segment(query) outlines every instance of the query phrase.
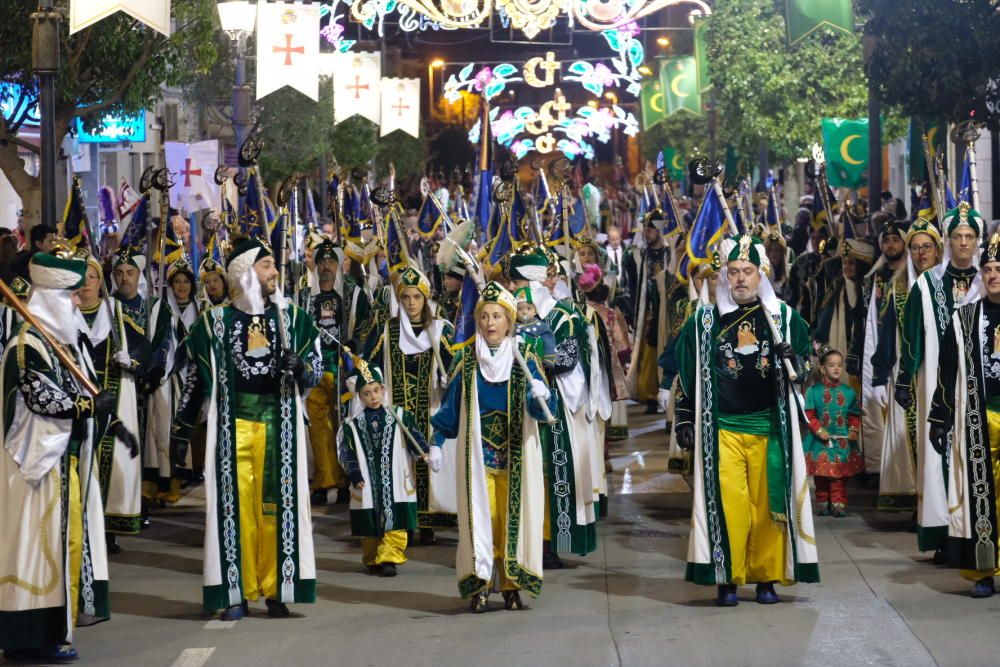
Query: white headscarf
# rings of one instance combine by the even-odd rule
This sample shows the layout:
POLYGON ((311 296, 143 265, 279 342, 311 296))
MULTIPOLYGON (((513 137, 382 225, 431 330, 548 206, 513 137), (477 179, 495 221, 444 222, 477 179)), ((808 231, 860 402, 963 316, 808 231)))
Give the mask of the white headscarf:
POLYGON ((80 310, 72 301, 72 291, 62 288, 48 288, 35 285, 32 289, 27 305, 29 311, 35 318, 58 342, 76 347, 80 332, 89 330, 80 310))

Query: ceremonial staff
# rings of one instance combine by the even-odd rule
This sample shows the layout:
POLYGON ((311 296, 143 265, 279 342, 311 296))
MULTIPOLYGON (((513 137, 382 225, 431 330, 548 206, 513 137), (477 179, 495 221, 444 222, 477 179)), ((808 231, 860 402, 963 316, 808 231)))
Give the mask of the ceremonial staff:
POLYGON ((37 330, 51 347, 62 364, 87 392, 94 396, 100 393, 99 389, 81 369, 62 344, 57 341, 34 316, 23 302, 17 297, 4 280, 0 279, 0 295, 22 318, 26 323, 37 330))
MULTIPOLYGON (((151 315, 152 270, 153 225, 147 223, 146 254, 146 259, 144 271, 148 293, 145 296, 144 306, 146 327, 145 328, 148 335, 149 332, 149 323, 151 315)), ((148 205, 148 193, 153 187, 153 181, 158 169, 151 165, 145 169, 141 176, 139 185, 140 189, 140 196, 146 199, 148 205)))
POLYGON ((926 134, 922 136, 922 143, 924 152, 929 184, 931 189, 931 199, 939 227, 942 225, 945 209, 945 203, 938 186, 937 169, 938 165, 937 160, 938 156, 932 154, 932 147, 929 142, 929 138, 926 134))
MULTIPOLYGON (((718 177, 724 171, 721 162, 712 162, 704 158, 692 161, 690 174, 692 182, 704 184, 711 183, 711 190, 718 199, 724 213, 728 225, 735 235, 739 233, 729 208, 718 177)), ((774 344, 778 345, 783 342, 783 338, 774 321, 773 314, 769 312, 765 303, 760 299, 760 304, 771 331, 774 344)), ((795 382, 798 376, 790 360, 786 358, 783 360, 785 369, 790 381, 795 382)))
MULTIPOLYGON (((969 162, 970 184, 969 201, 973 209, 979 210, 979 201, 975 145, 981 134, 981 125, 972 120, 966 120, 956 125, 953 129, 951 135, 953 142, 965 144, 969 162)), ((985 228, 980 235, 985 234, 985 228)))
POLYGON ((168 169, 162 167, 153 174, 152 187, 159 191, 160 217, 158 248, 158 262, 159 300, 163 301, 166 284, 165 249, 167 227, 171 224, 169 218, 169 190, 175 184, 168 169))

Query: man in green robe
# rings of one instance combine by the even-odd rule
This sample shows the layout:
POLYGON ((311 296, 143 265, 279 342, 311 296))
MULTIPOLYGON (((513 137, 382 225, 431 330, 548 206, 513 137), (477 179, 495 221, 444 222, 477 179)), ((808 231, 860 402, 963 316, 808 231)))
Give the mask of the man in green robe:
POLYGON ((934 563, 945 563, 944 549, 947 541, 949 517, 947 484, 948 456, 935 451, 930 439, 928 418, 936 382, 939 360, 940 342, 948 327, 955 308, 963 303, 974 284, 978 271, 974 261, 983 224, 981 216, 964 203, 945 214, 943 223, 948 237, 945 260, 942 264, 923 273, 911 289, 905 308, 899 371, 896 378, 894 399, 905 410, 916 405, 917 505, 918 548, 922 551, 935 551, 934 563))
POLYGON ((787 365, 797 358, 805 358, 810 348, 807 326, 798 313, 776 298, 765 273, 767 258, 762 244, 748 234, 722 242, 719 254, 725 260, 716 290, 716 305, 701 305, 683 328, 677 346, 681 394, 676 405, 676 436, 680 447, 694 451, 694 497, 686 579, 695 583, 718 586, 718 605, 738 605, 737 585, 757 583, 756 601, 767 605, 779 602, 774 583, 818 582, 818 566, 809 495, 798 417, 797 400, 787 365))
POLYGON ((315 601, 315 568, 310 511, 304 412, 301 391, 318 383, 322 368, 317 329, 309 315, 287 302, 277 288, 278 274, 270 248, 256 237, 245 241, 234 249, 226 265, 233 305, 215 307, 202 314, 186 338, 189 360, 179 409, 175 421, 171 444, 176 460, 183 460, 191 433, 206 398, 208 411, 205 465, 206 520, 203 604, 207 611, 223 610, 222 620, 238 620, 248 612, 247 602, 264 596, 269 617, 288 616, 286 603, 315 601))

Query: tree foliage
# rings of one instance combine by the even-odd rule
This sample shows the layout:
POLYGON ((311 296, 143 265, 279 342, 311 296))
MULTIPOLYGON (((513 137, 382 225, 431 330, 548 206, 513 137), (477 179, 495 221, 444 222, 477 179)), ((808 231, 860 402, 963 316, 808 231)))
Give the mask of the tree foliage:
POLYGON ((867 107, 867 85, 863 70, 860 34, 846 34, 821 28, 791 48, 787 43, 783 0, 716 0, 712 14, 705 19, 708 23, 706 37, 711 81, 714 88, 719 120, 719 135, 734 145, 740 154, 753 155, 762 142, 776 160, 787 162, 808 154, 809 146, 820 140, 820 118, 825 117, 859 117, 865 115, 867 107))
MULTIPOLYGON (((63 137, 77 115, 92 124, 104 114, 111 112, 133 113, 148 107, 160 94, 162 85, 175 86, 207 70, 216 57, 212 36, 216 6, 214 0, 172 0, 175 31, 167 38, 120 12, 70 36, 67 19, 61 22, 61 69, 57 78, 55 124, 57 137, 63 137)), ((0 120, 0 167, 24 201, 28 217, 37 214, 40 197, 38 178, 26 173, 17 148, 38 152, 38 148, 16 138, 17 131, 28 118, 38 96, 38 86, 31 69, 32 23, 30 16, 38 7, 38 0, 3 0, 0 9, 0 82, 19 84, 22 97, 14 101, 16 112, 0 120)), ((54 3, 57 10, 68 13, 68 0, 54 3)))
MULTIPOLYGON (((685 112, 678 112, 669 116, 661 122, 640 135, 640 154, 643 159, 655 163, 657 152, 673 147, 684 159, 684 164, 695 157, 707 155, 709 151, 709 136, 706 116, 701 117, 685 112)), ((717 146, 723 145, 717 141, 717 146)))
POLYGON ((978 119, 986 116, 985 96, 988 78, 1000 75, 1000 9, 991 0, 859 0, 859 7, 867 14, 866 33, 875 38, 874 58, 869 70, 875 81, 882 103, 898 108, 907 115, 927 117, 943 117, 952 122, 968 119, 972 111, 978 119))

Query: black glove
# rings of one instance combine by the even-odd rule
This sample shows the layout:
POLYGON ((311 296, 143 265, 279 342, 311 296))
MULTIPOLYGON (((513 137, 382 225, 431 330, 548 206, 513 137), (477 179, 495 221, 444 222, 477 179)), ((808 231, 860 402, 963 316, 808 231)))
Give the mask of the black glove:
POLYGON ((913 403, 913 397, 909 384, 897 383, 894 392, 894 398, 897 404, 905 410, 909 410, 913 403))
POLYGON ((143 384, 143 392, 146 396, 154 393, 161 383, 164 376, 164 369, 159 367, 154 367, 145 378, 143 384))
POLYGON ((105 415, 111 414, 117 407, 117 398, 113 392, 105 390, 98 393, 93 399, 94 411, 96 414, 105 415))
POLYGON ((676 436, 678 446, 685 451, 690 451, 694 448, 695 440, 694 425, 690 423, 686 423, 682 424, 678 424, 675 429, 675 438, 676 436))
POLYGON ((112 435, 118 439, 129 449, 130 457, 133 459, 139 455, 139 444, 137 439, 122 422, 117 421, 112 424, 110 431, 112 435))
POLYGON ((359 488, 364 481, 363 475, 360 469, 353 469, 347 473, 348 478, 351 485, 356 488, 359 488))
POLYGON ((171 459, 175 466, 183 465, 187 457, 188 445, 188 441, 182 438, 175 436, 171 436, 170 443, 170 453, 171 459))
POLYGON ((950 431, 949 427, 944 424, 933 422, 930 424, 929 435, 930 441, 935 451, 940 455, 944 455, 948 446, 948 436, 950 431))
POLYGON ((780 361, 793 358, 795 354, 794 350, 791 344, 786 341, 784 341, 774 345, 773 349, 775 357, 780 361))
POLYGON ((283 372, 290 372, 294 375, 296 379, 300 379, 305 369, 305 364, 301 357, 297 355, 294 351, 287 350, 282 353, 279 363, 280 370, 283 372))

